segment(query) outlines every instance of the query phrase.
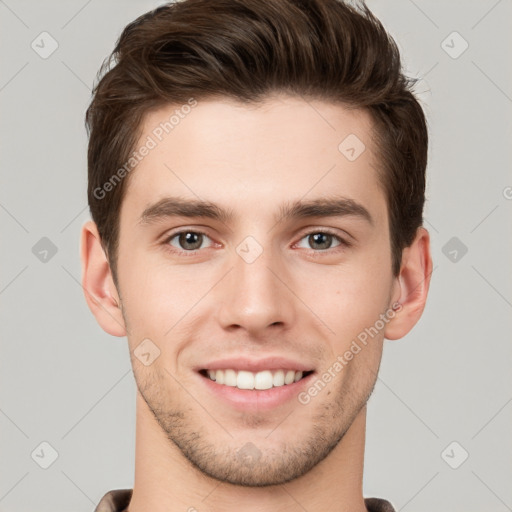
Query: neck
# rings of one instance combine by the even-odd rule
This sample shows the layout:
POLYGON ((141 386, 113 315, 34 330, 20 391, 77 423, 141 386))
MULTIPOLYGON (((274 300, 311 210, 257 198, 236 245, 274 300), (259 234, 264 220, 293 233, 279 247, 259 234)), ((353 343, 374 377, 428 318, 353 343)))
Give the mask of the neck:
POLYGON ((277 512, 327 512, 366 512, 362 491, 366 414, 366 405, 362 408, 342 439, 326 458, 301 477, 284 484, 262 487, 242 487, 215 480, 205 475, 184 457, 178 447, 167 438, 138 392, 137 394, 135 478, 132 498, 127 512, 138 512, 211 511, 233 512, 241 510, 251 512, 271 510, 277 512))

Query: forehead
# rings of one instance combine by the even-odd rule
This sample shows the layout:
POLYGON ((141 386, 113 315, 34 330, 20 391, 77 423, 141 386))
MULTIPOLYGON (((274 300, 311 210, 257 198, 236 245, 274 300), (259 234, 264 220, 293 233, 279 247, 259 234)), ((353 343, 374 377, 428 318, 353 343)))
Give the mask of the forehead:
POLYGON ((376 171, 377 164, 372 137, 372 123, 368 113, 361 110, 350 110, 342 105, 287 96, 275 96, 255 105, 243 104, 226 98, 204 101, 191 101, 182 105, 166 105, 150 112, 145 116, 141 135, 135 151, 144 146, 150 147, 130 175, 124 203, 142 212, 149 204, 170 195, 210 201, 233 209, 259 207, 261 215, 275 204, 277 209, 283 202, 307 198, 331 196, 335 193, 368 204, 372 209, 385 208, 385 202, 376 171))

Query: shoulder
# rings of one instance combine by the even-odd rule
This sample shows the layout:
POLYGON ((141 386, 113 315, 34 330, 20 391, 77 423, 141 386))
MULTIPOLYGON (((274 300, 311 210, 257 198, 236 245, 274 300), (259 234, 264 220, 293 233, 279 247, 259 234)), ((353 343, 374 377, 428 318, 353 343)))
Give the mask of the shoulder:
POLYGON ((384 499, 378 498, 365 498, 365 504, 368 512, 396 512, 394 508, 390 502, 384 499))
POLYGON ((133 489, 118 489, 116 490, 112 490, 106 493, 102 498, 93 512, 123 512, 128 506, 132 495, 133 489))

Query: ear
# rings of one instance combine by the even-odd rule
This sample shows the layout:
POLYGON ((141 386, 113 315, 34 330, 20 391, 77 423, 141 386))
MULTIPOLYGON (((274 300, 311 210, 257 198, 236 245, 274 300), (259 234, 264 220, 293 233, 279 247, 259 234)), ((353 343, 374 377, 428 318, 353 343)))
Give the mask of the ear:
POLYGON ((432 261, 430 251, 430 239, 428 231, 424 228, 420 227, 412 244, 403 250, 401 267, 399 275, 395 279, 395 286, 392 303, 394 305, 395 315, 386 325, 384 336, 388 339, 399 339, 406 335, 420 319, 426 303, 432 270, 432 261))
POLYGON ((89 221, 82 226, 81 241, 82 285, 87 303, 100 326, 109 334, 120 337, 126 335, 126 329, 121 309, 121 302, 111 274, 110 266, 102 246, 96 223, 89 221))

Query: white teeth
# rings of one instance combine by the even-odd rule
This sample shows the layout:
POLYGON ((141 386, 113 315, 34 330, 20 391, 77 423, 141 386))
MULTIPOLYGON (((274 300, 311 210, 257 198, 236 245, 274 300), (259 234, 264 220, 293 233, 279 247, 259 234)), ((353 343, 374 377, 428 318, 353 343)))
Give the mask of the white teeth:
POLYGON ((240 389, 254 389, 254 374, 250 372, 246 371, 240 371, 237 373, 236 386, 240 389))
POLYGON ((285 384, 291 384, 293 381, 294 383, 295 372, 290 370, 286 372, 285 379, 285 384))
POLYGON ((279 386, 283 386, 285 382, 284 372, 283 370, 279 370, 274 373, 273 378, 273 386, 277 387, 279 386))
POLYGON ((224 371, 224 384, 228 386, 236 386, 237 384, 237 376, 235 371, 230 369, 228 369, 224 371))
POLYGON ((265 390, 274 387, 278 387, 291 384, 300 380, 303 376, 303 371, 283 370, 274 371, 266 370, 255 373, 248 371, 238 371, 231 369, 223 370, 206 370, 210 379, 216 381, 217 383, 246 390, 265 390))
POLYGON ((263 371, 259 372, 255 375, 254 382, 254 388, 261 390, 269 389, 273 387, 273 377, 271 371, 263 371))

